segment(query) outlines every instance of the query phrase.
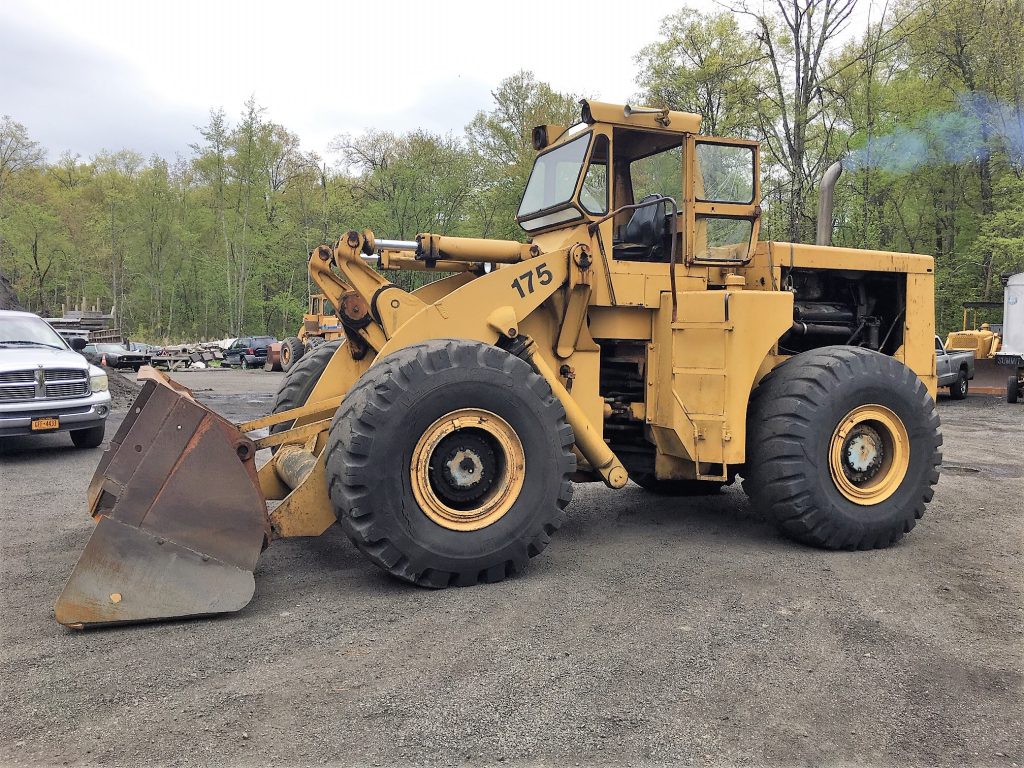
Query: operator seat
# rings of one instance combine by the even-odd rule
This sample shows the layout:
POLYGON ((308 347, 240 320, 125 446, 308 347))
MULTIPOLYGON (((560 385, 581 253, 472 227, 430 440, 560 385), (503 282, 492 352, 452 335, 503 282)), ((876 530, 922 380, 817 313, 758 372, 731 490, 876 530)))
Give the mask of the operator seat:
MULTIPOLYGON (((613 254, 616 259, 634 261, 664 261, 666 253, 665 244, 667 232, 666 203, 663 201, 656 204, 650 204, 635 210, 623 230, 622 241, 613 243, 613 254)), ((639 202, 644 203, 658 198, 660 195, 648 195, 639 202)))

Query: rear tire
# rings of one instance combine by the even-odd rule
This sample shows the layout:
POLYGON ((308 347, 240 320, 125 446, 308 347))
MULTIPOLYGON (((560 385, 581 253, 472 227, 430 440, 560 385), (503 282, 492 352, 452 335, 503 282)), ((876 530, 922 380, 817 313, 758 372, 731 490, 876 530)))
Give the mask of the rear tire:
POLYGON ((305 352, 305 347, 302 341, 296 337, 288 337, 282 342, 280 351, 281 369, 287 373, 300 360, 305 352))
POLYGON ((751 500, 790 538, 827 549, 868 549, 889 546, 911 530, 924 513, 939 475, 941 437, 935 404, 922 381, 908 368, 889 356, 861 348, 833 346, 798 354, 772 371, 754 391, 748 415, 748 461, 743 486, 751 500))
POLYGON ((662 480, 651 474, 631 474, 630 479, 646 491, 659 495, 684 497, 689 496, 700 496, 718 494, 726 484, 726 482, 689 479, 683 480, 662 480))
POLYGON ((1020 387, 1018 377, 1015 375, 1009 375, 1007 382, 1007 394, 1006 398, 1007 402, 1012 404, 1017 402, 1020 394, 1020 387))
POLYGON ((957 382, 948 386, 949 392, 951 398, 955 400, 960 400, 965 399, 969 387, 967 375, 965 371, 961 370, 959 373, 957 382))
POLYGON ((92 449, 98 447, 103 443, 105 435, 105 422, 98 426, 80 430, 74 430, 70 431, 70 436, 76 448, 85 449, 92 449))
POLYGON ((561 523, 573 492, 569 476, 575 469, 574 438, 562 406, 546 383, 526 362, 496 347, 464 340, 439 339, 412 345, 379 361, 360 378, 337 412, 328 439, 326 465, 330 496, 340 523, 356 546, 378 567, 404 580, 426 587, 440 588, 499 581, 521 569, 545 548, 561 523))
POLYGON ((250 368, 247 360, 244 355, 240 357, 240 368, 243 370, 249 370, 250 368))

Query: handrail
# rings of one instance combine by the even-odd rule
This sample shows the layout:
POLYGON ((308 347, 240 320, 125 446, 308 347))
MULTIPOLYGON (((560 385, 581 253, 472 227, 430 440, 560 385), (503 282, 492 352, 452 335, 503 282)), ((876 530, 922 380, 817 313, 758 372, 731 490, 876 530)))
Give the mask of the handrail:
POLYGON ((588 231, 592 236, 600 224, 624 211, 635 210, 652 205, 657 205, 664 202, 671 203, 673 211, 671 219, 670 258, 669 262, 670 270, 670 282, 672 298, 672 322, 677 322, 676 276, 675 272, 676 262, 676 237, 678 233, 678 218, 679 210, 677 202, 670 196, 659 196, 658 197, 632 204, 622 206, 606 214, 588 225, 588 231))

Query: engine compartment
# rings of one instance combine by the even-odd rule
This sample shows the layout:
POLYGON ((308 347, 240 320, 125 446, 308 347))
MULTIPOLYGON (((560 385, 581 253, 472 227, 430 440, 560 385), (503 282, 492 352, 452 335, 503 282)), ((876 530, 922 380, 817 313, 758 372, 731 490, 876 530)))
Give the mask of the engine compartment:
POLYGON ((894 273, 798 268, 782 270, 782 288, 794 293, 794 315, 792 328, 779 341, 779 352, 790 355, 832 344, 858 346, 892 355, 903 342, 902 320, 905 313, 905 276, 894 273))

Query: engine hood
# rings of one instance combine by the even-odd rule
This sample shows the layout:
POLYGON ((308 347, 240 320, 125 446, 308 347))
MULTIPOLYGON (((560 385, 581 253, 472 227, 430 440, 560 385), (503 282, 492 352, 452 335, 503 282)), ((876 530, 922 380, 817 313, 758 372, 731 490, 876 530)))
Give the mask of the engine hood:
POLYGON ((82 370, 89 369, 90 365, 82 355, 71 350, 65 349, 60 350, 41 346, 21 346, 16 348, 0 346, 0 372, 42 367, 49 368, 73 368, 82 370))

